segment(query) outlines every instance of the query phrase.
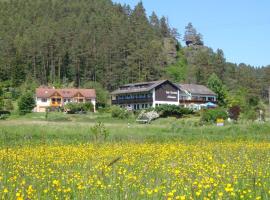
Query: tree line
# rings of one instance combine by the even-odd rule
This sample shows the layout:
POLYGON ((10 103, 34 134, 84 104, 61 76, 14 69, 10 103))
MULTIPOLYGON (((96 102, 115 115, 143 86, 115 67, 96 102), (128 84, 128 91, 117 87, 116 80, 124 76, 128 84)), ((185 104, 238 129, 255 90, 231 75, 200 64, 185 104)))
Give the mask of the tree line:
MULTIPOLYGON (((181 45, 179 33, 173 28, 168 25, 168 20, 164 17, 159 18, 154 12, 148 17, 141 1, 132 10, 129 5, 115 4, 110 0, 6 0, 0 3, 0 95, 5 94, 4 98, 16 99, 22 91, 30 90, 40 85, 53 85, 57 87, 98 87, 100 92, 103 88, 110 91, 122 84, 134 82, 155 80, 168 78, 176 82, 196 83, 206 85, 213 74, 221 81, 227 91, 233 95, 242 94, 252 97, 260 97, 265 100, 268 95, 267 90, 270 83, 270 65, 258 68, 242 63, 236 64, 226 61, 223 51, 219 49, 215 51, 208 47, 204 46, 203 37, 190 22, 186 27, 182 37, 186 45, 181 45)), ((107 93, 102 91, 98 96, 105 103, 107 93)))
POLYGON ((161 69, 168 64, 173 56, 164 47, 175 43, 176 32, 169 27, 165 17, 160 18, 154 13, 148 18, 141 2, 133 9, 126 5, 115 4, 108 0, 75 0, 71 1, 63 0, 16 0, 12 1, 0 1, 0 81, 10 81, 13 86, 20 86, 28 77, 42 84, 64 85, 72 83, 76 87, 81 87, 88 81, 100 82, 105 88, 110 90, 115 88, 120 84, 137 81, 152 80, 161 77, 161 69))

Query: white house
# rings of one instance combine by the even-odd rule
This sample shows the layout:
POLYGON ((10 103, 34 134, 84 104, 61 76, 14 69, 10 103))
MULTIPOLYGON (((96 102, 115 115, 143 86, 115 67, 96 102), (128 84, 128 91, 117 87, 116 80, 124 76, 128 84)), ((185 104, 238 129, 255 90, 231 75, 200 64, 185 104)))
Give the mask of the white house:
POLYGON ((118 105, 121 107, 126 108, 130 110, 135 110, 144 109, 150 107, 154 107, 158 106, 162 104, 179 105, 190 108, 195 110, 199 110, 205 106, 210 102, 214 104, 216 103, 216 94, 212 91, 206 87, 202 85, 192 84, 175 84, 167 80, 163 80, 159 81, 153 81, 149 82, 133 83, 120 86, 119 88, 111 93, 111 97, 112 105, 118 105))
POLYGON ((136 110, 143 109, 150 107, 155 107, 164 104, 179 105, 179 100, 180 90, 178 86, 168 80, 162 80, 160 81, 156 81, 128 84, 121 86, 116 90, 111 93, 112 101, 112 105, 118 105, 125 108, 132 110, 136 110))
POLYGON ((41 87, 36 89, 36 106, 35 111, 38 112, 45 112, 47 107, 48 108, 57 108, 62 107, 66 104, 70 102, 79 103, 91 102, 92 103, 94 107, 94 112, 96 109, 96 93, 94 89, 58 89, 43 87, 41 87))

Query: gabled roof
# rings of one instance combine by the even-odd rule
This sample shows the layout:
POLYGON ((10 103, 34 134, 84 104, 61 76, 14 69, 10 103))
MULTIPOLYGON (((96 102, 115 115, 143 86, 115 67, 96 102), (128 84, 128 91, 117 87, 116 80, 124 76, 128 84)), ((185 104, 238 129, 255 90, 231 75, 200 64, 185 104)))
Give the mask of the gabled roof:
POLYGON ((215 93, 211 90, 210 89, 203 85, 193 84, 178 84, 179 86, 182 90, 186 90, 188 92, 192 94, 207 95, 212 95, 216 96, 216 93, 215 93))
POLYGON ((75 96, 78 93, 82 94, 85 98, 96 98, 96 93, 94 89, 77 89, 73 88, 69 89, 69 88, 62 89, 44 88, 41 87, 36 89, 36 96, 39 98, 46 98, 50 97, 56 92, 60 94, 63 98, 71 98, 75 96))
POLYGON ((168 81, 170 83, 176 87, 176 88, 180 89, 179 86, 173 83, 172 83, 168 80, 161 80, 157 81, 145 82, 134 83, 123 85, 118 88, 118 89, 111 92, 112 95, 117 94, 135 93, 143 92, 147 92, 160 85, 168 81))

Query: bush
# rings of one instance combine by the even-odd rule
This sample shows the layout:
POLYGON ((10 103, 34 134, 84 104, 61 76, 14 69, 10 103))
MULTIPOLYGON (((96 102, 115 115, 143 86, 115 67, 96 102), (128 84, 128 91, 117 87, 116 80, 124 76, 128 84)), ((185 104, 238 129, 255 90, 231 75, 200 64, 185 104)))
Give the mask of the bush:
POLYGON ((155 108, 155 111, 159 113, 160 117, 169 117, 171 116, 179 118, 183 116, 183 115, 187 115, 192 114, 195 112, 191 110, 192 109, 182 107, 175 105, 171 105, 163 104, 165 105, 161 105, 155 108))
POLYGON ((85 111, 95 112, 94 111, 94 107, 92 103, 90 102, 86 102, 85 104, 84 102, 84 107, 85 111))
POLYGON ((237 121, 239 117, 241 111, 240 106, 232 106, 231 108, 230 106, 228 113, 229 111, 229 117, 232 119, 237 121))
POLYGON ((254 121, 258 118, 258 114, 255 109, 250 108, 250 109, 242 113, 241 112, 240 118, 246 120, 250 120, 254 121))
POLYGON ((88 102, 84 103, 69 103, 65 105, 65 109, 66 109, 68 114, 84 113, 86 113, 88 111, 93 111, 93 104, 91 102, 88 102))
POLYGON ((4 101, 2 97, 0 95, 0 110, 3 109, 4 109, 4 101))
POLYGON ((111 109, 111 116, 114 118, 122 119, 129 118, 130 114, 128 110, 121 108, 118 106, 112 106, 111 109))
POLYGON ((99 122, 96 124, 92 127, 91 126, 91 131, 94 136, 94 138, 96 142, 99 141, 103 140, 104 142, 107 139, 109 135, 109 131, 107 130, 105 126, 102 122, 99 122))
POLYGON ((23 115, 27 113, 31 113, 33 109, 36 105, 35 100, 32 93, 28 92, 26 93, 20 97, 19 102, 18 100, 18 104, 19 114, 23 115))
POLYGON ((201 116, 201 122, 212 123, 216 123, 216 120, 219 118, 224 119, 224 120, 228 118, 228 114, 225 109, 220 108, 216 108, 216 109, 203 110, 201 116))
POLYGON ((0 110, 0 120, 3 120, 8 118, 11 113, 8 111, 0 110))
POLYGON ((4 106, 5 110, 12 111, 14 108, 13 104, 11 99, 7 99, 6 101, 5 99, 4 106))
POLYGON ((104 106, 106 107, 98 107, 97 109, 99 113, 111 113, 111 108, 108 106, 104 106))

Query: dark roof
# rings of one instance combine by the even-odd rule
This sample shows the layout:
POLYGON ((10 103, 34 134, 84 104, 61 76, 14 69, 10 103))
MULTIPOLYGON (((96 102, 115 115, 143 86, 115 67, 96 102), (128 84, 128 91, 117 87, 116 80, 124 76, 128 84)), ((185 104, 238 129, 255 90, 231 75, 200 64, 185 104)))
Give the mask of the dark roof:
POLYGON ((210 95, 217 95, 214 92, 205 86, 204 85, 192 84, 179 84, 180 89, 185 90, 192 94, 210 95))
POLYGON ((37 88, 36 91, 36 96, 39 98, 47 98, 51 96, 56 92, 60 94, 61 96, 65 98, 69 98, 73 97, 77 94, 79 93, 85 97, 88 98, 96 98, 96 93, 94 89, 73 89, 75 88, 68 89, 70 88, 65 89, 61 89, 45 88, 37 88))
MULTIPOLYGON (((160 80, 158 81, 145 82, 133 83, 120 86, 117 90, 116 90, 110 93, 113 94, 121 94, 132 93, 147 92, 160 85, 164 83, 169 80, 160 80)), ((177 84, 172 83, 169 81, 171 84, 178 88, 179 88, 177 84)))

